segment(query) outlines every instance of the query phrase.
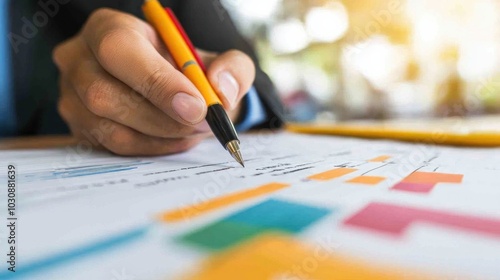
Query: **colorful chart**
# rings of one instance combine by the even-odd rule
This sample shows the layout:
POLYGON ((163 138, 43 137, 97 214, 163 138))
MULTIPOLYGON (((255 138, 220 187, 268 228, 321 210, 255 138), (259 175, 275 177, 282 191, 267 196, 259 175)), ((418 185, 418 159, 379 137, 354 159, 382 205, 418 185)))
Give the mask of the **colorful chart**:
POLYGON ((266 201, 202 228, 193 232, 189 233, 181 238, 181 241, 211 250, 219 250, 228 248, 253 237, 271 231, 275 231, 293 234, 301 231, 325 216, 331 212, 331 210, 294 203, 280 200, 271 199, 266 201))
MULTIPOLYGON (((54 217, 54 229, 42 228, 39 236, 23 240, 23 246, 38 248, 14 275, 0 273, 0 279, 28 278, 53 280, 50 276, 78 271, 86 279, 114 279, 113 268, 121 272, 119 264, 127 268, 134 279, 424 279, 429 276, 420 272, 445 273, 431 279, 458 279, 472 275, 482 279, 500 272, 496 265, 500 244, 500 218, 494 196, 499 193, 494 185, 498 162, 469 171, 466 166, 456 165, 468 160, 461 156, 446 155, 447 150, 423 150, 418 162, 409 166, 407 160, 417 149, 395 146, 393 142, 377 147, 339 139, 330 145, 331 140, 325 138, 316 154, 305 154, 300 149, 288 148, 280 151, 280 145, 268 144, 251 159, 244 170, 228 161, 213 162, 196 154, 190 159, 178 154, 171 159, 119 159, 91 158, 85 163, 72 168, 50 169, 43 166, 26 173, 47 188, 78 187, 70 185, 78 180, 46 180, 112 173, 131 170, 121 188, 113 187, 79 191, 67 196, 75 199, 69 203, 63 198, 64 211, 46 203, 39 211, 47 209, 43 216, 54 217), (52 250, 51 238, 55 232, 64 232, 67 242, 52 250), (93 227, 81 226, 85 231, 75 233, 64 230, 81 224, 93 227), (415 194, 430 194, 437 187, 441 189, 432 196, 415 194), (474 181, 481 177, 481 184, 476 189, 474 181), (212 195, 200 200, 209 190, 212 195), (489 270, 481 274, 482 267, 489 270)), ((30 231, 35 231, 40 215, 34 202, 30 231)), ((107 182, 113 176, 105 175, 100 182, 107 182)), ((212 145, 199 148, 210 152, 212 145)), ((35 189, 37 181, 29 186, 35 189)), ((20 250, 23 255, 32 253, 20 250)))

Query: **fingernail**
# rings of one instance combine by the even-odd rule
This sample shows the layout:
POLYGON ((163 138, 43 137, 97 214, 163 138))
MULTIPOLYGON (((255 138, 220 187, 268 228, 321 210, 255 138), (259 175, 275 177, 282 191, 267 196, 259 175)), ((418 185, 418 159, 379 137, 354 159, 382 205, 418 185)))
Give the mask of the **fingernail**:
POLYGON ((173 109, 178 115, 180 117, 185 121, 191 123, 196 123, 202 120, 204 112, 205 103, 200 99, 188 94, 184 93, 179 93, 174 96, 172 101, 172 105, 173 109))
POLYGON ((239 85, 235 78, 228 72, 221 72, 218 77, 219 79, 219 89, 224 95, 229 103, 229 107, 234 108, 236 105, 236 103, 239 91, 239 85))

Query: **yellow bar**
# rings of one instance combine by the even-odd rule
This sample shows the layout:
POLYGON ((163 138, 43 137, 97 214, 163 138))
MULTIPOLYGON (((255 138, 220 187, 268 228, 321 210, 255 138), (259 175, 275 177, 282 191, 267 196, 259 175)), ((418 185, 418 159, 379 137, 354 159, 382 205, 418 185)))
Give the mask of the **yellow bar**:
POLYGON ((349 168, 340 168, 328 171, 318 174, 307 177, 311 180, 322 181, 327 181, 338 178, 353 172, 357 171, 357 169, 349 168))
POLYGON ((386 179, 387 178, 375 176, 360 176, 358 177, 357 177, 347 181, 347 183, 358 184, 372 185, 376 185, 380 183, 386 179))
POLYGON ((178 222, 201 215, 205 213, 237 203, 246 200, 261 196, 289 187, 289 184, 277 183, 271 183, 256 188, 240 192, 217 198, 213 200, 194 205, 189 206, 179 209, 161 214, 159 219, 165 222, 178 222))
POLYGON ((174 23, 160 3, 156 0, 146 0, 143 6, 143 11, 148 21, 156 30, 162 38, 179 69, 182 69, 184 74, 197 88, 203 96, 208 106, 222 103, 201 68, 196 62, 196 58, 195 57, 174 23), (193 61, 195 63, 188 67, 184 68, 185 63, 193 61))
POLYGON ((212 279, 223 280, 286 279, 346 280, 357 279, 387 280, 394 279, 444 279, 436 276, 432 276, 412 271, 385 265, 381 266, 376 263, 369 263, 340 255, 331 253, 329 248, 320 244, 312 245, 306 245, 298 242, 290 237, 271 234, 267 234, 258 237, 248 242, 210 258, 203 264, 199 270, 179 279, 207 280, 212 279))
POLYGON ((383 162, 391 158, 391 156, 383 155, 385 156, 380 156, 372 159, 368 161, 371 162, 383 162))

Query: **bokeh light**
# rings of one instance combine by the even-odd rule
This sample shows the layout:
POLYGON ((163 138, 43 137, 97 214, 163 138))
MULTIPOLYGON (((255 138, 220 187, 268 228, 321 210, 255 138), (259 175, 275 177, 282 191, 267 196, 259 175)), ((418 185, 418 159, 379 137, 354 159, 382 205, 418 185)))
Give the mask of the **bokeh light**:
POLYGON ((309 10, 306 16, 306 25, 307 31, 312 40, 319 42, 335 42, 344 36, 348 29, 349 21, 346 9, 340 2, 335 2, 325 7, 315 7, 309 10))
POLYGON ((294 53, 302 50, 306 48, 310 42, 304 26, 300 20, 296 19, 290 19, 278 23, 270 28, 268 39, 273 49, 277 54, 281 54, 294 53))
POLYGON ((293 121, 311 119, 311 112, 317 109, 317 116, 327 116, 331 119, 389 118, 463 116, 482 114, 500 113, 500 0, 456 0, 452 1, 420 0, 303 0, 260 0, 254 1, 224 0, 225 5, 231 9, 235 21, 252 43, 256 45, 264 68, 275 82, 293 121))

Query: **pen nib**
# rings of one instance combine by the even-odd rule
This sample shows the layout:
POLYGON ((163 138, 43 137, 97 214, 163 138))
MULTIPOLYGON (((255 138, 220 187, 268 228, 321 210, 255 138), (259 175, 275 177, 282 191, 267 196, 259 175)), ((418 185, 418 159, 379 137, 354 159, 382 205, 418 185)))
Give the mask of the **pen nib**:
POLYGON ((229 142, 226 147, 229 152, 234 159, 243 167, 245 167, 244 162, 244 161, 241 154, 239 145, 239 141, 235 140, 229 142))

